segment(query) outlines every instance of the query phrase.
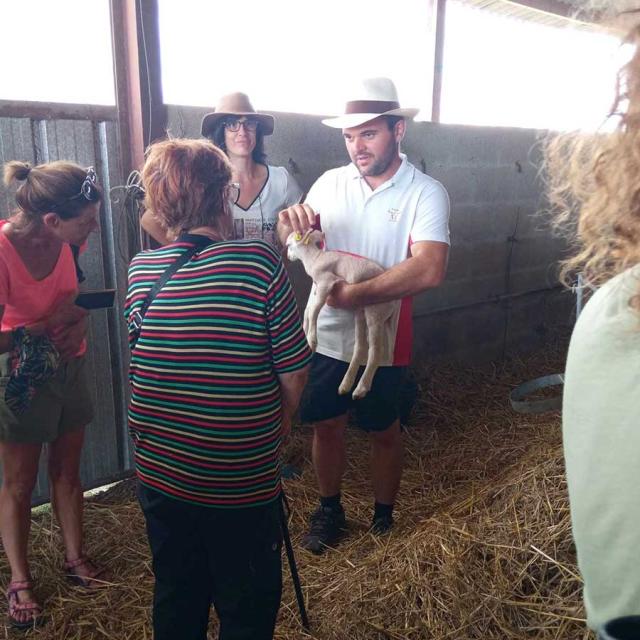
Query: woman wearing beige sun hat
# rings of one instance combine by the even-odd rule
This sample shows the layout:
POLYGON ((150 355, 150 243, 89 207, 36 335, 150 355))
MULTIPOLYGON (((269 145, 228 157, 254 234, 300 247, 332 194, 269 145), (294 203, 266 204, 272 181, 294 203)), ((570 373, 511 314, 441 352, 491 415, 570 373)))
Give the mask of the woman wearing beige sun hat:
MULTIPOLYGON (((239 185, 239 194, 233 205, 233 238, 238 239, 262 239, 273 245, 277 246, 276 224, 279 211, 300 201, 303 192, 297 183, 284 167, 278 167, 267 164, 264 149, 264 137, 272 134, 274 130, 274 116, 256 112, 247 95, 239 91, 222 96, 213 112, 206 114, 202 121, 201 134, 212 141, 226 153, 233 167, 233 181, 239 185)), ((155 239, 164 244, 169 240, 149 212, 142 217, 142 225, 155 239)))

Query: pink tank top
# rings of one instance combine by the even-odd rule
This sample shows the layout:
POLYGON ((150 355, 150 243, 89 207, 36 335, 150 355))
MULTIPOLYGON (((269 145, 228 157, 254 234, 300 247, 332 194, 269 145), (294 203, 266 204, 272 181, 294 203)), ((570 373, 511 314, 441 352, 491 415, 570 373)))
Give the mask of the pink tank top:
MULTIPOLYGON (((51 312, 60 301, 77 292, 78 288, 75 266, 71 249, 67 244, 63 245, 55 267, 45 278, 37 281, 33 278, 8 237, 0 230, 0 306, 4 307, 0 330, 7 331, 42 320, 51 312)), ((82 355, 86 349, 84 341, 78 355, 82 355)), ((0 220, 0 229, 8 222, 5 220, 0 220)))

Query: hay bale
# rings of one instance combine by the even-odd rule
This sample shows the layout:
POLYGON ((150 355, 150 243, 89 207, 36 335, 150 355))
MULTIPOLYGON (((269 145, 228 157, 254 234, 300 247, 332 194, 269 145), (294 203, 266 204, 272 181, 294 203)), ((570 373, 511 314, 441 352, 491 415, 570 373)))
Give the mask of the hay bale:
MULTIPOLYGON (((423 390, 406 437, 406 467, 396 512, 396 527, 390 536, 376 539, 367 532, 373 500, 369 482, 366 436, 355 430, 348 430, 348 465, 343 491, 350 531, 338 549, 318 557, 300 550, 299 542, 318 497, 309 458, 310 428, 298 428, 287 449, 287 459, 303 470, 301 478, 284 483, 292 510, 290 527, 314 635, 309 636, 301 629, 291 582, 286 567, 283 603, 275 636, 280 640, 315 638, 320 640, 535 639, 592 638, 585 629, 579 577, 571 537, 558 414, 526 415, 513 413, 508 404, 508 391, 526 379, 563 370, 564 352, 559 348, 522 361, 464 370, 449 364, 417 372, 423 390)), ((151 640, 150 613, 153 582, 143 520, 130 482, 86 501, 87 552, 111 569, 113 586, 90 595, 70 586, 61 575, 62 555, 58 530, 49 513, 34 515, 31 550, 38 594, 45 600, 49 623, 42 629, 22 634, 5 631, 6 637, 60 640, 90 639, 151 640)), ((209 637, 216 638, 216 623, 212 621, 209 637)), ((2 573, 8 579, 6 559, 1 560, 2 573)))

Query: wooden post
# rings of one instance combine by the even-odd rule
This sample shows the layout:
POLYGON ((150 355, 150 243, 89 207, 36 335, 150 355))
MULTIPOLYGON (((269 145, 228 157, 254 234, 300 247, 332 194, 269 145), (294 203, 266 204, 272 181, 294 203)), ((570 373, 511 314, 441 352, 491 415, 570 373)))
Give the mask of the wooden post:
POLYGON ((117 111, 118 115, 118 128, 121 162, 123 175, 127 176, 132 170, 141 168, 144 157, 144 146, 140 76, 139 71, 139 54, 136 9, 136 0, 110 0, 111 24, 117 111))
POLYGON ((166 134, 167 118, 167 113, 162 96, 161 66, 158 0, 137 0, 138 14, 139 69, 140 73, 143 131, 145 146, 155 141, 164 138, 166 134))

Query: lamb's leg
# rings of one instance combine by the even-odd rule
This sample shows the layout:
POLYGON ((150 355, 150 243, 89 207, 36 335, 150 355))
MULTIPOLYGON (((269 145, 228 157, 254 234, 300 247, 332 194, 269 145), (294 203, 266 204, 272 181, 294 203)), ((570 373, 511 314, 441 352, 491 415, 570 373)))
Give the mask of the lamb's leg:
POLYGON ((317 319, 320 312, 325 303, 331 289, 331 285, 323 285, 316 285, 315 299, 312 306, 305 311, 307 326, 306 332, 307 340, 311 350, 314 352, 317 346, 317 319))
POLYGON ((355 313, 355 340, 354 349, 351 361, 347 370, 339 387, 339 394, 343 395, 349 393, 353 386, 359 367, 359 362, 363 360, 367 349, 366 322, 363 309, 358 309, 355 313))
POLYGON ((365 317, 367 325, 368 339, 369 347, 366 367, 352 396, 355 399, 360 399, 366 396, 370 389, 376 371, 380 364, 383 353, 384 323, 378 315, 373 312, 368 312, 365 307, 365 317))
POLYGON ((309 309, 308 305, 305 305, 305 307, 303 315, 303 330, 306 336, 307 334, 308 336, 309 326, 309 309))

